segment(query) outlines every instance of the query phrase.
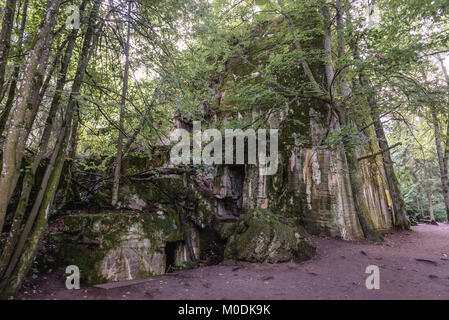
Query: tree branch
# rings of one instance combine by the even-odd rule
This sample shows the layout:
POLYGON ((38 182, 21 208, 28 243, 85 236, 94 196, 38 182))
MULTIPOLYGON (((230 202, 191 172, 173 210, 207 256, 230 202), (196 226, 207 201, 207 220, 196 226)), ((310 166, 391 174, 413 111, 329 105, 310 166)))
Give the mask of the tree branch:
POLYGON ((366 159, 373 158, 390 150, 398 146, 399 146, 403 144, 399 142, 400 143, 393 144, 395 145, 388 147, 390 148, 385 149, 370 155, 365 156, 358 158, 358 161, 364 160, 366 159))

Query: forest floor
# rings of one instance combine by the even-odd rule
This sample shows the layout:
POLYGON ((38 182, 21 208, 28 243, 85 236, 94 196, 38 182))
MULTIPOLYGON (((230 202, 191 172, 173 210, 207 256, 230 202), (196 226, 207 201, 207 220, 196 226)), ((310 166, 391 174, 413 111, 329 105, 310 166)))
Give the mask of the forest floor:
POLYGON ((317 255, 309 261, 297 263, 292 262, 277 265, 240 263, 225 263, 215 266, 203 267, 172 273, 143 280, 110 284, 110 289, 82 286, 80 290, 69 290, 65 288, 62 270, 39 275, 37 279, 29 278, 17 299, 205 299, 220 300, 241 299, 449 299, 449 224, 441 224, 437 226, 420 224, 411 231, 387 233, 383 243, 372 243, 365 241, 345 241, 315 238, 314 241, 317 247, 317 255), (365 272, 368 265, 378 265, 380 272, 380 290, 368 290, 365 285, 365 281, 368 276, 365 272))

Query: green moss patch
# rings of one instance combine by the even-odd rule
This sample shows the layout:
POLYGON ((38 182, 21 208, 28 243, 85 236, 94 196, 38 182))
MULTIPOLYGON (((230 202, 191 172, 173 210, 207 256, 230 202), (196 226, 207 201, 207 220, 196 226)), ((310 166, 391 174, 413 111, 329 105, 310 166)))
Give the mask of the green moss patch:
POLYGON ((308 259, 312 257, 315 251, 314 247, 305 235, 305 233, 300 227, 286 221, 282 217, 278 216, 267 210, 252 210, 240 216, 234 231, 227 243, 225 251, 225 258, 230 259, 242 260, 252 262, 263 262, 276 263, 299 259, 308 259))

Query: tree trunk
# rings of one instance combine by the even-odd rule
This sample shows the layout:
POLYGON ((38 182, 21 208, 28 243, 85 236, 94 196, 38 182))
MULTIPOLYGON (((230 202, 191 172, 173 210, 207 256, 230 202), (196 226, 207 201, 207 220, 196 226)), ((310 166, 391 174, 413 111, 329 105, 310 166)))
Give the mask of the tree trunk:
POLYGON ((21 132, 16 147, 16 169, 11 182, 9 198, 10 200, 20 178, 20 170, 23 157, 26 146, 26 143, 30 134, 41 103, 48 87, 53 73, 57 66, 60 52, 60 48, 57 49, 57 54, 48 71, 48 74, 44 82, 44 77, 47 67, 48 59, 50 52, 50 48, 45 48, 41 56, 34 80, 31 90, 30 97, 26 112, 24 121, 25 125, 23 130, 21 132))
MULTIPOLYGON (((121 169, 122 153, 123 135, 123 131, 125 107, 127 93, 128 89, 129 67, 129 48, 130 42, 130 24, 128 21, 127 31, 127 35, 125 49, 125 66, 123 79, 122 98, 120 111, 119 130, 117 144, 117 152, 115 162, 115 166, 113 186, 112 199, 112 206, 116 206, 118 199, 118 194, 120 181, 121 169)), ((128 16, 130 16, 131 8, 131 1, 128 4, 128 16)))
MULTIPOLYGON (((379 142, 379 146, 380 150, 386 150, 382 154, 382 158, 383 166, 385 171, 388 189, 392 203, 394 218, 394 227, 400 229, 410 229, 410 223, 406 215, 406 207, 400 191, 399 184, 394 169, 388 144, 382 124, 379 117, 378 107, 375 98, 374 92, 369 87, 369 82, 365 77, 362 70, 359 71, 359 82, 354 80, 353 83, 354 87, 359 87, 363 90, 369 90, 367 100, 375 130, 376 136, 379 142)), ((350 46, 354 60, 358 61, 361 59, 357 43, 353 41, 350 46)), ((341 0, 337 0, 337 9, 339 13, 337 14, 337 25, 344 24, 338 20, 342 20, 343 6, 341 0)), ((346 7, 346 13, 348 21, 351 21, 351 16, 349 7, 346 7)), ((339 40, 344 42, 344 35, 340 30, 339 40)), ((339 55, 344 55, 342 50, 339 55)), ((340 47, 344 47, 341 43, 340 47)))
MULTIPOLYGON (((347 135, 343 136, 343 145, 349 172, 349 178, 354 199, 354 203, 358 218, 360 224, 365 237, 374 240, 380 240, 383 239, 373 223, 363 191, 363 182, 357 156, 355 150, 351 142, 352 138, 347 135)), ((327 60, 326 63, 326 76, 328 87, 330 97, 335 97, 335 91, 333 87, 335 71, 332 56, 332 42, 330 28, 331 21, 329 12, 325 3, 321 9, 325 24, 324 37, 324 47, 327 60)), ((327 106, 336 112, 338 116, 340 127, 346 127, 350 126, 346 113, 345 108, 332 103, 327 106)), ((340 54, 343 54, 343 48, 340 48, 340 54)), ((349 92, 345 90, 345 94, 349 94, 349 92)), ((343 45, 341 42, 339 46, 343 45)))
MULTIPOLYGON (((14 216, 8 239, 3 249, 3 251, 0 257, 0 279, 6 267, 18 238, 22 222, 34 182, 34 177, 44 151, 39 149, 31 168, 27 168, 23 178, 21 194, 14 216)), ((40 104, 47 89, 53 72, 59 59, 57 54, 55 58, 54 64, 49 73, 39 95, 35 97, 33 102, 36 106, 40 104)), ((20 177, 16 177, 17 181, 20 177)))
MULTIPOLYGON (((343 145, 349 172, 349 179, 353 196, 356 213, 365 238, 377 241, 382 240, 382 237, 376 228, 370 214, 363 190, 363 182, 358 159, 355 148, 352 144, 352 138, 345 136, 343 138, 343 145)), ((346 119, 346 115, 338 108, 336 110, 338 115, 340 127, 346 127, 349 125, 346 119)))
POLYGON ((22 190, 20 198, 15 213, 13 217, 12 223, 7 240, 4 246, 0 259, 0 280, 3 276, 4 272, 5 272, 19 238, 22 227, 23 221, 25 215, 25 211, 28 204, 29 196, 33 187, 35 171, 37 171, 33 168, 28 168, 25 173, 22 184, 22 190))
POLYGON ((75 78, 72 87, 71 92, 67 106, 65 118, 59 134, 59 136, 51 158, 46 170, 38 193, 13 256, 0 285, 0 289, 3 289, 2 297, 12 296, 16 294, 20 287, 22 282, 29 270, 38 250, 40 242, 44 234, 53 201, 60 178, 61 173, 64 163, 76 104, 91 53, 94 49, 96 43, 92 41, 101 0, 96 0, 91 11, 81 54, 79 60, 75 78), (27 236, 32 232, 29 238, 27 236))
MULTIPOLYGON (((1 137, 6 127, 6 124, 9 117, 10 112, 12 108, 15 96, 20 69, 18 63, 14 68, 13 72, 11 76, 11 83, 9 89, 7 100, 3 111, 0 118, 0 135, 1 137)), ((18 58, 15 60, 19 60, 23 52, 23 40, 24 32, 26 24, 28 9, 28 0, 25 0, 22 10, 22 18, 20 27, 19 32, 19 37, 17 42, 18 50, 18 58)), ((19 61, 16 61, 17 64, 19 61)))
POLYGON ((38 76, 37 71, 41 56, 45 49, 51 45, 53 34, 53 30, 56 20, 60 0, 49 0, 45 19, 36 36, 35 44, 29 53, 22 83, 20 88, 16 106, 11 119, 7 137, 3 149, 2 170, 0 180, 0 230, 2 230, 10 197, 14 176, 16 172, 17 164, 21 162, 16 156, 17 146, 20 136, 28 124, 24 122, 27 111, 31 106, 30 101, 33 87, 36 77, 38 76))
POLYGON ((10 46, 11 35, 13 27, 14 16, 16 5, 17 0, 7 0, 5 7, 2 25, 2 29, 0 35, 0 92, 2 92, 4 84, 5 74, 8 58, 10 46))
MULTIPOLYGON (((344 19, 344 6, 347 5, 347 1, 342 2, 342 0, 336 0, 336 11, 337 9, 336 18, 337 25, 338 47, 338 52, 339 64, 337 64, 339 70, 343 70, 344 66, 344 58, 346 54, 346 49, 345 32, 346 22, 344 19)), ((351 89, 350 85, 347 80, 344 72, 342 72, 339 77, 339 89, 340 93, 344 100, 349 97, 351 93, 351 89)))
MULTIPOLYGON (((449 118, 448 116, 446 123, 446 133, 444 147, 443 161, 443 166, 446 172, 446 176, 447 180, 449 180, 448 175, 449 167, 448 169, 449 153, 449 118)), ((438 57, 446 82, 447 86, 449 87, 449 75, 447 71, 446 67, 441 57, 439 55, 438 57)), ((449 181, 448 181, 446 185, 447 192, 449 193, 449 181)), ((447 220, 449 223, 449 211, 446 211, 447 216, 447 220)), ((447 104, 449 107, 449 99, 447 99, 447 104)), ((445 196, 445 200, 446 202, 446 194, 445 196)), ((447 195, 448 199, 449 195, 447 195)))
POLYGON ((432 113, 433 123, 434 129, 435 141, 437 152, 439 167, 441 179, 443 195, 445 204, 446 214, 449 218, 449 190, 448 171, 447 164, 445 164, 444 156, 442 147, 440 127, 437 115, 435 109, 430 112, 432 113))
MULTIPOLYGON (((13 253, 19 237, 23 218, 28 204, 29 198, 34 182, 34 177, 38 167, 45 155, 48 149, 48 145, 53 127, 53 120, 56 114, 61 101, 61 94, 65 82, 67 71, 75 42, 78 34, 78 29, 74 29, 67 40, 67 46, 62 61, 59 74, 58 73, 55 93, 53 97, 49 112, 47 116, 46 122, 39 146, 30 169, 26 171, 22 184, 22 190, 19 202, 17 206, 10 231, 0 259, 0 278, 1 278, 8 264, 13 253)), ((46 81, 39 96, 41 100, 49 81, 46 81)), ((84 0, 80 7, 80 13, 82 13, 86 5, 87 0, 84 0)), ((59 54, 56 55, 55 61, 59 61, 59 54)), ((49 74, 48 79, 51 74, 49 74)))
POLYGON ((427 169, 427 165, 425 160, 423 157, 423 168, 424 172, 425 184, 426 193, 428 200, 429 204, 429 208, 430 220, 434 221, 435 219, 432 201, 431 192, 430 186, 428 173, 427 169))
POLYGON ((321 8, 321 12, 324 19, 324 45, 325 55, 328 61, 325 62, 325 70, 328 87, 328 91, 332 97, 335 97, 335 92, 333 84, 334 77, 335 73, 333 60, 332 55, 332 43, 331 26, 332 24, 330 15, 329 10, 326 3, 324 3, 321 8))
POLYGON ((394 217, 394 227, 400 230, 410 230, 410 222, 407 217, 407 213, 406 206, 401 194, 399 186, 399 182, 396 175, 391 157, 390 149, 387 140, 379 114, 379 110, 375 98, 373 89, 369 87, 369 81, 365 79, 362 70, 359 77, 360 87, 364 90, 368 91, 367 101, 370 108, 371 116, 373 122, 378 143, 380 149, 386 151, 382 153, 382 161, 385 172, 387 185, 391 200, 394 217))

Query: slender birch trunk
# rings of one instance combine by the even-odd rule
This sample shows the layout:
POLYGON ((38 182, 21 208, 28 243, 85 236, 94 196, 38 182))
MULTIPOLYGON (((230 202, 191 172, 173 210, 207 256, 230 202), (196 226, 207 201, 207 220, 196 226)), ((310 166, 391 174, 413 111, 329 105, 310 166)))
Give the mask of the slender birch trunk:
POLYGON ((445 206, 447 216, 449 217, 449 186, 448 173, 447 162, 445 165, 444 155, 442 146, 440 126, 436 111, 434 110, 431 111, 433 123, 434 128, 435 142, 437 152, 439 167, 442 186, 443 195, 445 206))
MULTIPOLYGON (((122 154, 124 117, 126 100, 127 93, 128 89, 129 67, 129 62, 130 28, 130 22, 128 22, 127 28, 127 32, 125 50, 125 66, 123 80, 123 84, 120 110, 119 129, 117 144, 117 152, 115 162, 114 178, 113 182, 112 203, 111 201, 112 206, 117 206, 119 188, 121 171, 122 154)), ((128 4, 128 16, 130 16, 131 10, 131 1, 128 4)))
POLYGON ((425 183, 425 188, 426 194, 428 199, 429 207, 430 220, 435 221, 434 211, 433 206, 430 186, 429 177, 427 169, 427 164, 425 159, 423 156, 423 167, 425 183))
MULTIPOLYGON (((449 151, 449 116, 446 122, 446 135, 444 138, 444 149, 442 153, 440 168, 442 182, 443 188, 443 193, 445 202, 447 219, 449 223, 449 179, 448 175, 449 167, 448 169, 449 151)), ((439 55, 438 58, 447 86, 449 87, 449 75, 445 65, 441 57, 439 55)), ((447 99, 447 104, 449 107, 449 99, 447 99)))
POLYGON ((8 58, 10 46, 11 35, 13 27, 14 16, 16 5, 17 0, 7 0, 4 13, 2 24, 2 28, 0 34, 0 92, 2 92, 4 84, 5 74, 8 58))
MULTIPOLYGON (((0 118, 0 136, 2 135, 6 127, 6 124, 8 120, 13 104, 16 92, 17 84, 20 71, 20 67, 18 63, 20 61, 16 61, 17 65, 14 68, 13 72, 11 76, 11 83, 8 91, 8 95, 4 110, 3 111, 0 118)), ((18 39, 17 43, 18 49, 18 58, 15 60, 19 60, 23 52, 23 40, 27 17, 29 0, 25 0, 22 9, 22 18, 20 26, 18 39)))

